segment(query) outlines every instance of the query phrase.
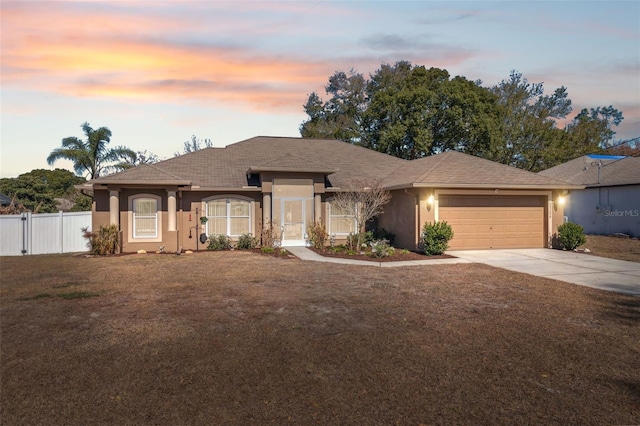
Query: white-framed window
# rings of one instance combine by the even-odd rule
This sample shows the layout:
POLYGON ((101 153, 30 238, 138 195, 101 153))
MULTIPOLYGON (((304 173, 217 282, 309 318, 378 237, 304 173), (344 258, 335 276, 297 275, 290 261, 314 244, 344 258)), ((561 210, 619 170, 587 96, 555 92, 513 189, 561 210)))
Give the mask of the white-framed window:
POLYGON ((357 233, 357 228, 355 216, 356 206, 346 207, 340 208, 334 205, 329 200, 329 234, 334 235, 347 235, 351 233, 357 233))
POLYGON ((230 198, 218 198, 205 201, 206 206, 205 208, 207 220, 206 225, 206 229, 207 235, 225 235, 233 237, 252 232, 251 222, 252 220, 252 202, 247 200, 228 197, 230 198))
POLYGON ((129 197, 129 240, 135 242, 146 242, 161 241, 162 224, 161 221, 161 197, 153 194, 137 194, 129 197))

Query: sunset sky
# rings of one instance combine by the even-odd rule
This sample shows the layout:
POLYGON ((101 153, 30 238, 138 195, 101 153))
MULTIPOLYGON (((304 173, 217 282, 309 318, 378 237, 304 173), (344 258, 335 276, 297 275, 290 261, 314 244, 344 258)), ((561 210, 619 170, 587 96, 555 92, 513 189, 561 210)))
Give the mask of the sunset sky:
MULTIPOLYGON (((154 1, 1 1, 1 177, 13 177, 36 168, 49 168, 45 158, 67 136, 83 137, 80 125, 87 120, 94 128, 106 126, 113 132, 111 146, 124 145, 136 150, 148 150, 164 158, 172 157, 192 135, 213 140, 214 146, 224 146, 256 135, 299 136, 299 126, 305 118, 302 106, 311 91, 325 95, 323 87, 334 71, 354 69, 367 75, 384 63, 408 60, 415 64, 447 69, 452 74, 493 85, 507 78, 513 68, 521 72, 531 82, 544 82, 547 93, 564 84, 573 102, 573 116, 583 108, 612 105, 625 113, 616 137, 625 139, 640 136, 640 1, 595 1, 462 2, 414 1, 400 2, 360 1, 154 1)), ((72 169, 69 163, 61 160, 54 166, 72 169)))

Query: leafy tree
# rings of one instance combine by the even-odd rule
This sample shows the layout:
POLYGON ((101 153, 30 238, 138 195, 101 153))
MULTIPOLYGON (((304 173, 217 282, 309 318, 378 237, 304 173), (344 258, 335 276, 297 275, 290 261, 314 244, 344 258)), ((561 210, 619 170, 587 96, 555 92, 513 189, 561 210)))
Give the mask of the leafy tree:
POLYGON ((82 211, 92 211, 92 206, 93 198, 78 191, 72 198, 73 204, 71 211, 77 212, 82 211))
POLYGON ((567 89, 563 86, 546 95, 542 83, 530 83, 518 71, 512 71, 509 78, 490 88, 483 87, 481 81, 472 81, 460 76, 452 78, 446 70, 413 65, 407 61, 399 61, 392 65, 384 64, 368 79, 352 70, 348 73, 340 71, 331 76, 325 89, 330 98, 324 102, 316 92, 310 94, 304 108, 309 118, 300 125, 302 137, 323 137, 334 138, 406 159, 418 158, 450 150, 457 150, 534 172, 539 171, 584 154, 599 151, 611 145, 615 132, 613 128, 623 120, 622 113, 611 106, 583 110, 563 129, 557 127, 557 122, 568 117, 572 110, 567 89))
POLYGON ((557 88, 552 95, 544 95, 544 88, 542 83, 531 83, 516 71, 512 71, 510 77, 492 88, 492 92, 498 96, 498 107, 500 127, 500 145, 495 146, 489 158, 499 162, 532 171, 538 171, 546 168, 545 153, 562 142, 563 132, 556 128, 556 120, 565 118, 571 111, 571 102, 565 87, 557 88))
POLYGON ((67 196, 74 191, 74 186, 86 182, 86 179, 71 172, 65 169, 57 168, 53 170, 45 169, 35 169, 29 172, 20 175, 19 178, 23 178, 32 177, 42 182, 50 193, 55 197, 63 197, 67 196))
POLYGON ((57 211, 55 198, 65 198, 74 201, 73 211, 83 211, 90 210, 92 199, 76 190, 74 186, 87 181, 83 178, 67 170, 58 168, 54 170, 36 169, 20 175, 16 178, 5 178, 0 180, 0 191, 13 199, 16 205, 21 204, 28 210, 37 213, 49 213, 57 211))
POLYGON ((214 147, 210 139, 197 139, 195 135, 192 135, 191 139, 184 142, 183 147, 183 153, 177 152, 174 153, 174 157, 176 157, 185 154, 191 153, 205 148, 209 148, 214 147))
POLYGON ((112 134, 108 128, 104 127, 93 129, 88 122, 84 122, 81 126, 86 137, 84 141, 76 137, 67 137, 62 139, 62 146, 53 150, 49 155, 47 159, 48 164, 53 165, 58 159, 66 159, 73 162, 75 172, 79 175, 87 174, 90 180, 99 177, 102 173, 108 171, 111 163, 134 156, 133 151, 128 148, 121 146, 109 149, 107 145, 109 144, 112 134))
POLYGON ((316 92, 310 95, 304 109, 309 117, 300 127, 302 137, 328 137, 359 145, 402 158, 413 159, 451 149, 457 149, 472 153, 487 150, 495 133, 497 114, 492 110, 495 97, 477 82, 471 82, 462 77, 451 78, 446 70, 413 65, 407 61, 400 61, 392 65, 384 63, 368 80, 352 70, 349 74, 339 71, 329 78, 329 83, 325 88, 331 98, 324 103, 316 92))
POLYGON ((323 102, 319 95, 315 92, 311 93, 304 108, 310 119, 300 126, 301 136, 309 138, 333 138, 356 144, 367 145, 363 139, 363 114, 367 107, 367 83, 363 75, 352 70, 348 73, 339 71, 329 78, 329 82, 325 87, 326 93, 332 96, 327 102, 323 102))
POLYGON ((27 209, 35 213, 49 213, 57 211, 53 194, 42 180, 36 177, 27 175, 21 175, 17 178, 6 178, 0 179, 0 192, 4 193, 13 200, 15 204, 22 204, 27 209))
POLYGON ((486 89, 481 87, 478 82, 472 82, 462 77, 451 78, 446 70, 416 66, 404 61, 391 66, 385 64, 373 75, 369 88, 370 105, 365 114, 367 126, 368 138, 371 148, 405 159, 413 159, 453 149, 473 154, 479 154, 490 149, 496 128, 495 97, 486 89))

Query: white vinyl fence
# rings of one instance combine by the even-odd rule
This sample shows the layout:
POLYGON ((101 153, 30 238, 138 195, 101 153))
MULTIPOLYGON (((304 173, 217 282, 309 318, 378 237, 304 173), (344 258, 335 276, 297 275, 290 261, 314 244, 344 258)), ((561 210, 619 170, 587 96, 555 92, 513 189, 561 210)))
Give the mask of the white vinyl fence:
POLYGON ((42 214, 23 213, 22 215, 0 215, 0 256, 11 256, 39 254, 81 252, 88 251, 87 241, 84 237, 81 229, 86 227, 91 231, 91 212, 61 212, 56 213, 42 214))

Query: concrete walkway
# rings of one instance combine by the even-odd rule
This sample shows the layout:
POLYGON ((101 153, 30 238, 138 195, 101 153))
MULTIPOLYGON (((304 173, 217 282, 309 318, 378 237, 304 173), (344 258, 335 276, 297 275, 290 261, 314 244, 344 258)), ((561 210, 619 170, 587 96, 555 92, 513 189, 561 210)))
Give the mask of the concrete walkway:
POLYGON ((470 263, 481 263, 517 272, 555 279, 566 282, 618 293, 640 296, 640 263, 616 260, 586 254, 547 249, 507 249, 452 251, 446 252, 456 258, 409 261, 385 262, 379 262, 327 257, 322 256, 305 247, 285 247, 289 252, 302 260, 344 264, 383 267, 401 267, 427 265, 470 263))
POLYGON ((299 258, 300 260, 344 264, 383 267, 401 267, 427 265, 449 264, 466 263, 472 263, 473 261, 460 258, 440 259, 405 261, 383 262, 367 261, 361 260, 338 258, 328 257, 322 256, 305 247, 285 247, 287 251, 299 258))
POLYGON ((462 259, 505 269, 558 280, 589 287, 631 295, 640 296, 640 263, 605 258, 587 254, 547 249, 496 249, 489 250, 451 251, 447 253, 462 259))

